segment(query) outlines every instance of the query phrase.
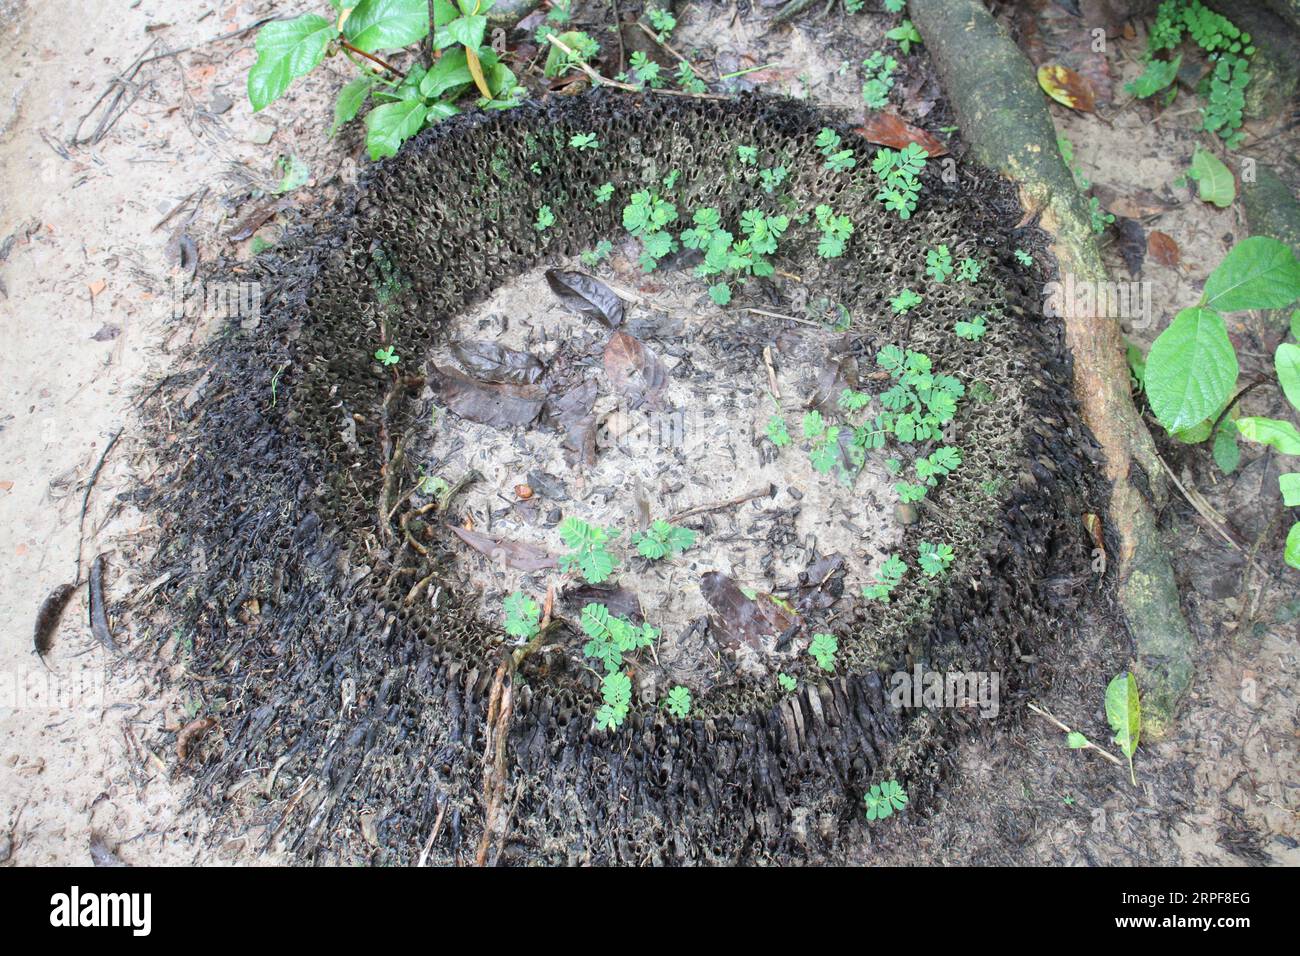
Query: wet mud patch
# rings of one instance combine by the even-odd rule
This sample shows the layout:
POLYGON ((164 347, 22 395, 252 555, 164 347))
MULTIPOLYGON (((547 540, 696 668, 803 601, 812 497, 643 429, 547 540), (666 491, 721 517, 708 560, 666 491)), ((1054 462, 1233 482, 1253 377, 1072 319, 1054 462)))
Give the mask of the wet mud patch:
MULTIPOLYGON (((719 862, 821 858, 841 851, 861 825, 860 796, 872 782, 897 776, 922 812, 944 768, 944 744, 968 719, 960 710, 897 709, 887 698, 890 674, 913 667, 1003 672, 1005 688, 1021 680, 1037 645, 1062 640, 1087 593, 1091 544, 1078 516, 1099 511, 1089 439, 1077 421, 1059 329, 1034 316, 1037 276, 1016 263, 1020 210, 1012 192, 978 168, 960 165, 958 184, 926 169, 917 212, 904 223, 877 202, 870 147, 832 116, 793 102, 748 96, 729 103, 592 95, 445 121, 368 174, 333 232, 288 240, 255 262, 265 309, 256 329, 234 329, 212 346, 209 397, 161 454, 170 464, 148 502, 162 529, 155 576, 173 572, 156 594, 172 621, 194 635, 195 692, 222 724, 196 751, 202 797, 257 821, 290 850, 316 861, 465 862, 484 841, 485 779, 498 759, 509 769, 501 796, 510 821, 492 861, 719 862), (638 492, 659 512, 713 499, 682 470, 681 491, 630 487, 641 461, 618 451, 618 425, 579 486, 563 446, 571 431, 530 430, 553 392, 563 397, 599 379, 652 403, 694 400, 694 370, 729 377, 723 394, 747 428, 728 428, 738 463, 785 469, 804 452, 788 446, 769 462, 758 427, 770 382, 762 346, 771 347, 788 426, 810 396, 801 370, 825 367, 828 346, 807 317, 811 290, 844 308, 849 323, 830 337, 876 410, 891 379, 880 358, 890 347, 924 355, 933 371, 962 382, 951 431, 910 448, 867 454, 848 518, 862 534, 844 549, 846 586, 791 636, 802 642, 823 619, 840 640, 832 672, 803 654, 782 663, 795 685, 788 691, 764 672, 682 665, 700 691, 688 717, 636 706, 618 731, 595 730, 600 676, 582 663, 582 636, 561 600, 546 640, 560 651, 529 655, 511 681, 512 720, 500 731, 501 657, 510 646, 489 602, 512 583, 479 577, 461 531, 539 533, 555 508, 539 500, 530 525, 520 503, 561 495, 603 509, 627 531, 639 521, 638 492), (488 360, 529 344, 527 326, 492 325, 490 296, 622 235, 619 212, 632 193, 671 179, 682 213, 714 205, 726 222, 786 200, 796 222, 770 276, 741 283, 723 321, 701 307, 702 286, 638 278, 618 329, 656 353, 664 374, 625 374, 640 352, 625 342, 610 372, 604 349, 616 333, 585 317, 561 346, 573 354, 551 389, 530 362, 509 360, 524 383, 499 382, 492 413, 513 423, 468 442, 464 420, 488 360), (963 454, 905 523, 874 492, 889 455, 909 470, 945 441, 963 454), (852 590, 893 540, 909 570, 889 602, 865 600, 852 590), (505 466, 436 507, 418 491, 431 474, 455 486, 486 443, 505 466), (839 259, 820 258, 810 209, 825 201, 855 225, 839 259), (927 283, 926 252, 941 245, 984 264, 977 282, 927 283), (783 198, 772 198, 736 158, 736 145, 759 144, 759 163, 788 165, 783 198), (836 127, 858 159, 853 172, 828 171, 815 141, 824 126, 836 127), (946 571, 923 573, 921 544, 952 549, 946 571), (978 312, 990 320, 979 342, 959 340, 953 328, 978 312), (905 287, 923 290, 923 302, 902 315, 889 304, 905 287), (576 154, 567 144, 575 133, 596 133, 603 148, 576 154), (496 350, 455 350, 455 324, 496 350), (589 199, 601 183, 615 183, 620 197, 606 207, 589 199), (738 336, 748 341, 746 357, 727 369, 738 336), (557 219, 544 233, 535 227, 544 204, 557 219), (661 293, 693 316, 654 307, 661 293), (394 368, 376 356, 389 348, 402 356, 394 368)), ((776 497, 700 514, 701 546, 749 536, 763 511, 794 507, 788 489, 839 496, 834 477, 780 476, 776 497)), ((839 542, 811 542, 797 522, 755 581, 778 589, 839 542)), ((710 563, 753 574, 750 559, 715 552, 710 563)), ((826 410, 827 421, 850 423, 845 409, 826 410)), ((585 455, 585 438, 569 442, 569 455, 585 455)), ((748 475, 718 478, 749 490, 748 475)), ((585 392, 567 410, 588 414, 585 392)))
POLYGON ((561 262, 559 270, 536 269, 498 289, 487 301, 448 322, 429 362, 458 385, 435 381, 424 396, 434 407, 429 426, 407 442, 433 498, 473 474, 455 502, 465 544, 454 562, 468 593, 481 593, 480 618, 497 623, 509 593, 545 594, 564 546, 559 527, 567 516, 617 532, 615 551, 622 556, 609 581, 593 585, 569 575, 560 592, 562 611, 575 617, 593 600, 662 633, 651 659, 638 670, 640 695, 651 704, 677 683, 697 693, 741 675, 769 679, 807 648, 810 633, 834 628, 832 605, 869 585, 904 537, 891 476, 878 460, 846 480, 816 472, 804 448, 775 446, 766 432, 774 416, 795 425, 818 401, 834 415, 833 383, 845 388, 846 334, 815 323, 800 324, 745 310, 725 311, 712 304, 686 272, 668 270, 649 283, 634 274, 635 250, 628 250, 608 270, 647 291, 625 289, 619 329, 574 312, 552 291, 546 274, 574 274, 580 262, 561 262), (533 418, 520 426, 490 402, 467 402, 458 382, 478 373, 484 385, 536 385, 533 418), (679 555, 651 560, 632 544, 658 519, 695 533, 692 545, 679 555), (777 598, 771 617, 785 622, 747 636, 723 592, 734 587, 755 601, 760 593, 777 598), (566 407, 582 401, 582 436, 573 442, 566 407), (800 616, 808 619, 799 634, 784 634, 800 616))

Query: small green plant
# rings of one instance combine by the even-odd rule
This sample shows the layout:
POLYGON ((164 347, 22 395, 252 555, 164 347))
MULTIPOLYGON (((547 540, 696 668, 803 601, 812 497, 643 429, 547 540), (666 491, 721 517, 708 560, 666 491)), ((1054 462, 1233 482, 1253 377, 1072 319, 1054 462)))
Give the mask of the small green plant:
POLYGON ((973 283, 977 281, 982 271, 982 265, 976 260, 969 257, 965 257, 960 261, 958 272, 958 280, 964 282, 973 283))
POLYGON ((836 214, 830 206, 822 204, 815 208, 814 213, 821 235, 818 246, 818 255, 827 259, 840 257, 844 253, 848 240, 853 233, 854 227, 848 216, 836 214))
POLYGON ((1138 79, 1126 86, 1127 91, 1140 98, 1146 98, 1168 88, 1165 104, 1172 102, 1178 88, 1174 85, 1182 59, 1181 54, 1170 60, 1161 60, 1156 57, 1177 47, 1186 33, 1207 56, 1213 69, 1197 90, 1208 99, 1201 111, 1204 130, 1220 135, 1228 148, 1236 148, 1244 137, 1241 128, 1245 102, 1244 92, 1250 81, 1250 57, 1256 52, 1250 34, 1240 30, 1227 18, 1207 8, 1198 0, 1166 0, 1157 8, 1156 17, 1148 36, 1145 71, 1138 79))
POLYGON ((896 41, 904 55, 909 54, 912 47, 921 45, 922 39, 919 33, 909 19, 904 19, 899 26, 887 31, 885 35, 888 39, 896 41))
POLYGON ((583 649, 584 656, 599 661, 605 668, 607 673, 612 673, 622 668, 626 655, 651 646, 659 636, 659 631, 647 623, 635 624, 627 619, 614 616, 605 605, 594 602, 585 605, 581 613, 580 626, 588 638, 583 649))
POLYGON ((797 686, 797 681, 791 676, 781 671, 778 675, 778 685, 787 693, 793 692, 797 686))
POLYGON ((631 54, 628 64, 632 71, 634 85, 643 88, 648 85, 652 88, 661 88, 666 84, 661 75, 661 66, 650 58, 646 52, 637 50, 631 54))
POLYGON ((396 354, 394 345, 389 346, 379 348, 374 354, 374 358, 386 367, 396 365, 400 360, 400 356, 396 354))
POLYGON ((876 583, 863 587, 863 596, 868 600, 878 601, 884 603, 888 603, 893 592, 900 583, 907 570, 907 564, 896 555, 890 555, 882 564, 874 577, 876 583))
POLYGON ((539 232, 544 231, 554 224, 556 219, 550 205, 543 204, 538 210, 534 226, 535 230, 539 232))
POLYGON ((882 189, 876 198, 884 204, 886 208, 897 213, 900 219, 908 219, 915 210, 918 202, 921 186, 919 177, 925 165, 928 154, 915 143, 909 143, 904 149, 896 151, 885 147, 878 150, 872 162, 873 171, 881 183, 882 189))
POLYGON ((1018 263, 1027 267, 1034 265, 1033 257, 1027 252, 1017 247, 1014 251, 1014 256, 1018 263))
POLYGON ((943 426, 955 416, 958 401, 964 396, 965 389, 955 376, 934 374, 931 359, 924 354, 890 345, 881 349, 877 356, 877 365, 889 373, 894 382, 879 398, 884 410, 876 419, 874 427, 855 436, 866 448, 881 448, 887 434, 904 443, 932 440, 941 436, 943 426))
POLYGON ((671 35, 677 24, 675 16, 667 9, 660 7, 652 7, 645 14, 656 32, 656 38, 662 43, 670 39, 671 35))
POLYGON ((719 282, 713 284, 708 287, 708 293, 712 301, 719 306, 725 306, 730 303, 732 296, 731 288, 727 282, 719 282))
POLYGON ((923 301, 923 297, 918 293, 910 289, 903 289, 900 293, 889 300, 891 307, 895 314, 901 315, 906 313, 923 301))
POLYGON ((520 592, 514 592, 505 599, 503 606, 505 617, 504 629, 508 635, 528 640, 535 637, 539 630, 541 611, 536 601, 520 592))
MULTIPOLYGON (((1189 444, 1214 439, 1213 455, 1222 468, 1235 468, 1240 455, 1235 447, 1237 436, 1265 444, 1285 455, 1300 455, 1300 433, 1292 421, 1259 417, 1231 418, 1232 396, 1239 373, 1239 362, 1221 314, 1254 309, 1284 309, 1300 298, 1300 263, 1287 245, 1269 237, 1256 236, 1238 243, 1206 280, 1201 299, 1197 306, 1180 311, 1168 327, 1157 337, 1138 372, 1153 414, 1170 434, 1189 444)), ((1274 352, 1274 366, 1279 388, 1293 407, 1300 411, 1300 345, 1283 341, 1274 352)), ((1293 567, 1300 568, 1300 522, 1293 523, 1284 548, 1284 560, 1293 567)), ((1282 492, 1294 500, 1287 490, 1293 480, 1288 478, 1282 492)))
POLYGON ((865 77, 862 89, 862 96, 865 103, 870 109, 881 109, 888 105, 890 92, 895 85, 894 74, 898 67, 898 62, 894 57, 886 55, 883 51, 876 51, 861 62, 865 77))
POLYGON ((921 541, 918 546, 918 562, 923 573, 930 577, 936 577, 945 573, 954 560, 954 551, 950 545, 925 541, 921 541))
POLYGON ((663 706, 670 715, 679 719, 687 717, 690 713, 692 702, 690 691, 681 685, 677 685, 672 688, 664 699, 663 706))
POLYGON ((707 92, 707 84, 701 80, 690 63, 683 60, 679 64, 674 78, 680 88, 686 92, 700 94, 707 92))
POLYGON ((675 526, 664 520, 655 520, 645 532, 634 533, 630 539, 640 555, 651 560, 658 560, 668 557, 679 556, 694 545, 697 533, 691 529, 675 526))
POLYGON ((604 204, 609 202, 613 195, 614 191, 614 187, 612 183, 606 182, 595 188, 594 193, 594 199, 599 204, 604 204))
POLYGON ((600 146, 598 138, 595 133, 579 133, 573 135, 569 141, 569 147, 580 151, 585 150, 598 150, 600 146))
POLYGON ((1115 214, 1103 211, 1100 206, 1100 200, 1095 196, 1089 198, 1089 207, 1090 227, 1094 233, 1099 234, 1103 233, 1107 227, 1115 222, 1115 214))
POLYGON ((738 159, 742 164, 749 165, 757 165, 757 148, 749 145, 738 145, 736 149, 738 159))
POLYGON ((617 557, 608 551, 607 544, 618 536, 618 532, 589 524, 576 518, 566 518, 560 525, 559 532, 564 542, 573 552, 559 556, 560 570, 567 573, 576 567, 589 583, 602 583, 610 577, 618 562, 617 557))
POLYGON ((864 797, 867 819, 871 822, 886 819, 896 812, 901 812, 908 803, 907 794, 896 780, 891 779, 872 786, 864 797))
POLYGON ((808 652, 823 670, 829 672, 834 672, 836 656, 839 648, 837 639, 834 635, 827 633, 817 633, 812 636, 812 640, 808 648, 808 652))
POLYGON ((986 321, 984 315, 976 315, 970 321, 958 320, 955 324, 954 331, 957 336, 968 341, 979 342, 987 332, 986 321))
POLYGON ((583 263, 592 268, 597 265, 611 254, 613 248, 612 243, 608 240, 600 240, 593 249, 582 252, 580 256, 583 263))
POLYGON ((678 213, 676 205, 663 199, 656 193, 645 190, 634 193, 622 212, 622 223, 629 233, 642 241, 642 251, 639 261, 645 272, 652 272, 660 260, 678 249, 678 242, 664 227, 678 219, 678 213))
POLYGON ((770 195, 782 184, 788 175, 788 171, 785 166, 780 165, 760 170, 760 180, 763 190, 770 195))
POLYGON ((356 118, 368 99, 376 104, 365 117, 368 150, 372 159, 394 155, 401 144, 422 129, 458 112, 457 100, 474 89, 482 106, 495 109, 517 106, 524 90, 490 45, 484 45, 488 12, 495 0, 438 0, 433 5, 433 47, 445 51, 432 68, 417 64, 402 74, 376 54, 422 43, 431 35, 430 4, 424 0, 361 0, 347 4, 332 0, 333 11, 329 17, 312 13, 267 23, 259 30, 254 43, 258 56, 248 75, 247 95, 255 111, 263 109, 286 93, 292 81, 312 72, 327 56, 344 55, 361 73, 341 89, 335 104, 332 131, 356 118))
POLYGON ((596 728, 600 730, 613 730, 622 725, 630 710, 631 694, 631 681, 628 675, 620 670, 604 675, 601 686, 603 704, 597 709, 595 717, 596 728))
POLYGON ((819 473, 826 474, 833 470, 839 458, 839 426, 828 426, 820 412, 815 409, 804 414, 801 424, 803 435, 810 443, 809 459, 814 469, 819 473))
POLYGON ((786 423, 782 416, 774 413, 769 420, 766 429, 767 436, 777 448, 785 447, 792 442, 786 423))
POLYGON ((941 245, 934 249, 927 251, 926 256, 926 273, 937 283, 943 284, 955 271, 952 257, 946 245, 941 245))

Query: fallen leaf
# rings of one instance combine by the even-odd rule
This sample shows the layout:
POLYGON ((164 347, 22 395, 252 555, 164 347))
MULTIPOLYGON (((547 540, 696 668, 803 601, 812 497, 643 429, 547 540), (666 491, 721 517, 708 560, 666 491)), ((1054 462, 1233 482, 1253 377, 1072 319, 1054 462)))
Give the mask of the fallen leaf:
POLYGON ((453 347, 453 352, 462 365, 474 378, 491 383, 524 385, 536 383, 542 376, 545 369, 541 361, 531 354, 488 341, 457 342, 453 347))
POLYGON ((597 423, 593 410, 597 389, 595 382, 590 380, 571 389, 558 399, 551 400, 547 406, 547 417, 564 435, 563 443, 566 461, 572 466, 578 463, 591 467, 596 463, 595 442, 597 423))
POLYGON ((1120 254, 1131 276, 1136 277, 1142 268, 1147 250, 1147 240, 1145 230, 1140 221, 1117 217, 1117 225, 1119 233, 1118 245, 1120 254))
POLYGON ((844 588, 845 560, 841 554, 831 554, 812 562, 806 570, 799 575, 799 583, 794 601, 795 605, 800 613, 827 609, 842 596, 844 588))
POLYGON ((250 238, 263 224, 288 205, 288 200, 272 197, 268 197, 253 207, 235 226, 226 237, 233 242, 239 242, 250 238))
POLYGON ((577 271, 548 270, 545 274, 548 283, 555 294, 568 309, 586 318, 595 318, 611 328, 616 328, 623 323, 624 315, 624 302, 603 283, 591 276, 577 271))
POLYGON ((176 750, 178 758, 183 761, 187 758, 191 747, 216 726, 218 722, 215 717, 209 716, 190 721, 178 734, 176 744, 176 750))
POLYGON ((838 414, 839 408, 838 401, 845 389, 857 390, 860 384, 859 371, 856 359, 852 354, 844 354, 838 358, 832 353, 828 352, 826 363, 819 375, 815 390, 810 400, 809 407, 815 408, 825 414, 838 414))
POLYGON ((15 486, 13 481, 6 480, 4 481, 0 481, 0 491, 8 492, 15 486))
POLYGON ((656 354, 637 338, 625 332, 618 331, 612 335, 604 350, 604 369, 614 388, 636 408, 644 403, 657 404, 666 388, 668 376, 667 370, 656 354))
POLYGON ((581 584, 561 590, 561 599, 564 606, 572 613, 577 614, 589 603, 597 603, 606 607, 612 615, 629 619, 636 623, 641 623, 644 619, 641 603, 635 593, 626 588, 606 585, 581 584))
POLYGON ((557 560, 547 552, 539 548, 519 542, 497 537, 451 525, 451 530, 468 545, 486 556, 492 561, 514 569, 530 573, 557 567, 557 560))
POLYGON ((1093 187, 1093 191, 1102 206, 1117 216, 1135 219, 1139 219, 1160 214, 1172 208, 1177 204, 1162 198, 1148 189, 1139 189, 1129 193, 1121 193, 1117 190, 1104 184, 1096 183, 1093 187))
POLYGON ((721 572, 711 571, 701 576, 700 591, 714 611, 714 624, 723 636, 724 642, 736 647, 741 641, 756 650, 763 651, 765 638, 773 642, 799 621, 796 615, 779 605, 770 595, 753 592, 752 598, 734 580, 721 572))
POLYGON ((931 158, 946 155, 949 151, 942 142, 927 132, 906 122, 896 114, 887 112, 879 112, 867 116, 863 124, 855 130, 869 142, 895 149, 901 149, 914 142, 924 149, 931 158))
POLYGON ((1041 66, 1037 73, 1039 84, 1050 97, 1064 106, 1084 112, 1093 112, 1095 108, 1095 95, 1089 82, 1077 73, 1063 66, 1055 64, 1041 66))
POLYGON ((106 284, 105 280, 101 279, 87 285, 91 296, 93 299, 105 290, 106 284))
POLYGON ((430 362, 428 381, 434 392, 450 411, 464 419, 496 427, 523 426, 535 421, 543 406, 546 394, 540 389, 530 386, 498 385, 481 383, 452 370, 443 370, 430 362))
POLYGON ((1181 259, 1180 249, 1175 240, 1165 233, 1154 229, 1148 236, 1148 253, 1152 259, 1161 265, 1171 268, 1177 268, 1181 259))

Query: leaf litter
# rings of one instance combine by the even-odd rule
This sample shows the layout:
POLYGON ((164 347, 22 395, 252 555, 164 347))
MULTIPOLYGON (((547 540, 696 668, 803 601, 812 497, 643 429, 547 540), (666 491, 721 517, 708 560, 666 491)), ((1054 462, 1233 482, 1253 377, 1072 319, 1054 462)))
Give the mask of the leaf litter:
POLYGON ((653 658, 637 670, 640 692, 649 700, 677 682, 702 691, 739 675, 768 678, 805 649, 812 625, 839 611, 903 540, 890 474, 871 462, 851 487, 814 471, 799 444, 778 451, 765 437, 767 422, 777 409, 793 429, 814 401, 830 407, 843 386, 862 384, 844 335, 738 309, 720 311, 685 274, 634 275, 634 257, 615 253, 616 282, 636 288, 642 299, 628 306, 600 280, 568 269, 535 270, 503 286, 486 303, 449 320, 444 341, 433 349, 428 400, 438 409, 406 449, 426 474, 453 484, 473 469, 484 477, 464 489, 451 515, 455 573, 481 600, 480 615, 495 622, 505 597, 518 589, 540 600, 551 582, 559 585, 558 612, 573 621, 590 600, 662 630, 653 658), (557 527, 568 516, 618 532, 610 547, 621 559, 613 579, 600 587, 557 575, 553 559, 566 550, 557 527), (696 531, 696 545, 677 558, 654 562, 637 555, 629 537, 659 518, 696 531), (528 387, 530 404, 519 415, 487 414, 485 391, 509 387, 516 400, 521 386, 475 381, 477 373, 497 374, 501 366, 544 369, 528 387), (782 399, 773 396, 763 348, 774 356, 782 399), (469 346, 490 337, 500 351, 469 346), (514 488, 526 480, 532 495, 521 499, 514 488))

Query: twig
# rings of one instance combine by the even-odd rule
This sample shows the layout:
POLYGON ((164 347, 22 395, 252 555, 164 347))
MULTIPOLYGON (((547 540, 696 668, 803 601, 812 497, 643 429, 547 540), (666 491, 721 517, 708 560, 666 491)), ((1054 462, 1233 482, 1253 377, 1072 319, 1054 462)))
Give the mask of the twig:
POLYGON ((656 33, 639 20, 634 23, 644 34, 663 49, 681 62, 690 64, 688 60, 674 49, 656 33))
POLYGON ((1158 460, 1169 477, 1185 498, 1218 535, 1222 537, 1229 545, 1239 551, 1244 551, 1242 545, 1235 540, 1219 522, 1222 517, 1213 511, 1207 503, 1197 494, 1193 495, 1182 483, 1162 457, 1157 454, 1158 460))
MULTIPOLYGON (((1064 732, 1068 734, 1074 733, 1073 729, 1067 726, 1045 710, 1038 707, 1032 703, 1028 703, 1028 709, 1048 720, 1064 732)), ((1088 740, 1085 735, 1086 745, 1084 749, 1093 749, 1115 765, 1123 767, 1125 763, 1112 754, 1088 740)))
POLYGON ((422 868, 426 865, 432 846, 441 829, 448 801, 445 797, 439 804, 439 809, 431 831, 418 860, 417 867, 422 868))
POLYGON ((377 56, 360 49, 345 40, 340 39, 340 43, 342 48, 370 60, 397 76, 405 79, 406 74, 377 56))
POLYGON ((1215 435, 1220 425, 1235 405, 1246 395, 1259 385, 1269 381, 1268 376, 1261 376, 1246 386, 1234 396, 1224 408, 1216 419, 1210 431, 1211 436, 1215 435))
POLYGON ((78 527, 78 544, 75 581, 79 584, 81 580, 81 563, 84 540, 84 524, 90 495, 108 455, 124 431, 120 427, 107 444, 96 465, 87 483, 83 496, 78 527))
POLYGON ((775 493, 775 486, 769 485, 733 499, 716 504, 696 507, 673 515, 668 519, 671 524, 683 519, 701 514, 717 511, 736 506, 761 497, 772 497, 775 493))
POLYGON ((549 34, 545 39, 572 59, 572 63, 584 72, 595 85, 607 86, 633 93, 647 93, 724 101, 732 98, 728 95, 705 93, 693 93, 688 91, 642 87, 629 83, 618 81, 604 77, 580 59, 574 51, 553 34, 549 34))
POLYGON ((755 308, 748 308, 745 311, 767 317, 790 321, 827 331, 823 324, 794 316, 755 308))

